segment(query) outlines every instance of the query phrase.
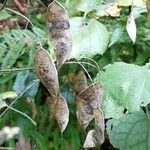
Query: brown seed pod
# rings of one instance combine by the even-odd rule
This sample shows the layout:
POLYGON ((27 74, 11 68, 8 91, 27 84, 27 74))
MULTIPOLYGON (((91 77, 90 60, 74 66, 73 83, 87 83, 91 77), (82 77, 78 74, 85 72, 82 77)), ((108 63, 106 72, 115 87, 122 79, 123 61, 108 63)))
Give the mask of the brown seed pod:
POLYGON ((68 123, 69 119, 69 111, 66 100, 60 95, 58 98, 58 99, 54 107, 54 115, 55 119, 56 119, 62 133, 64 131, 68 123))
POLYGON ((68 75, 68 79, 70 84, 73 88, 75 90, 76 94, 79 94, 80 92, 88 87, 87 82, 86 76, 85 75, 83 71, 79 71, 78 74, 73 73, 69 73, 68 75))
POLYGON ((48 11, 47 9, 48 15, 48 19, 47 24, 51 41, 53 46, 56 53, 57 60, 57 64, 56 65, 58 69, 61 67, 68 58, 70 54, 70 52, 72 48, 72 40, 70 31, 70 27, 68 15, 64 7, 56 1, 52 1, 48 7, 48 11))
POLYGON ((81 126, 82 126, 85 130, 91 120, 94 118, 93 114, 93 110, 97 108, 99 108, 100 104, 100 101, 102 97, 103 92, 102 87, 102 86, 99 82, 95 82, 97 83, 92 84, 87 88, 79 93, 76 98, 77 114, 78 121, 81 126))
POLYGON ((48 90, 50 95, 53 99, 57 99, 57 97, 59 94, 59 87, 58 76, 56 68, 49 54, 46 50, 40 48, 40 49, 36 51, 35 56, 35 70, 38 77, 42 83, 47 89, 48 90))
POLYGON ((95 128, 94 130, 90 130, 87 135, 86 139, 84 143, 83 148, 91 148, 96 147, 104 142, 104 136, 105 126, 103 112, 99 109, 94 109, 93 114, 95 118, 95 128))

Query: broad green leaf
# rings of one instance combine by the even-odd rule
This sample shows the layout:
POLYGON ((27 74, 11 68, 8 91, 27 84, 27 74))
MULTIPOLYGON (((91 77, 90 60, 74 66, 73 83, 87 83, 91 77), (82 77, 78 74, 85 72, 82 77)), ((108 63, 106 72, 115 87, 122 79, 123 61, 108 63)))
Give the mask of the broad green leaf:
POLYGON ((110 38, 110 42, 108 47, 109 47, 116 43, 119 39, 120 38, 121 38, 122 33, 122 29, 120 28, 116 28, 112 34, 110 38))
POLYGON ((130 64, 119 62, 109 65, 105 67, 103 72, 101 72, 97 75, 96 80, 100 80, 103 84, 104 86, 103 107, 104 113, 106 118, 110 118, 110 117, 114 118, 118 118, 123 115, 124 108, 125 108, 130 112, 134 111, 138 111, 140 110, 140 106, 146 106, 150 101, 149 96, 150 98, 150 83, 150 72, 149 65, 145 66, 141 66, 130 64))
POLYGON ((138 111, 140 112, 135 112, 128 115, 126 115, 119 119, 112 119, 107 122, 107 133, 108 133, 111 144, 116 148, 120 149, 121 150, 149 150, 150 148, 150 120, 143 111, 138 111))
POLYGON ((73 39, 73 47, 70 56, 70 58, 74 58, 79 59, 83 57, 92 57, 97 54, 101 54, 102 55, 105 51, 107 47, 109 40, 109 34, 105 26, 101 23, 95 20, 90 20, 87 22, 81 17, 75 17, 70 20, 71 27, 73 39))
POLYGON ((102 0, 80 0, 80 1, 77 7, 77 10, 84 12, 86 13, 84 14, 86 14, 96 9, 96 7, 100 2, 102 0))
POLYGON ((130 6, 131 5, 140 7, 144 7, 146 4, 146 0, 117 0, 118 5, 121 6, 130 6))
MULTIPOLYGON (((27 71, 23 71, 18 73, 13 87, 14 91, 18 94, 20 94, 30 85, 31 85, 36 78, 34 74, 31 72, 27 71)), ((27 92, 25 94, 25 96, 34 97, 37 93, 39 85, 39 83, 34 84, 28 91, 27 89, 27 92)))

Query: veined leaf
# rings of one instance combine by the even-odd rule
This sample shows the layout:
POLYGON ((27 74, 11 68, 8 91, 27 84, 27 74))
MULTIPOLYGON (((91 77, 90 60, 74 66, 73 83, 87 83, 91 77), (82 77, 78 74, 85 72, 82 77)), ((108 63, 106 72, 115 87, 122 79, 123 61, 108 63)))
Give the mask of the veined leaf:
POLYGON ((122 34, 122 29, 120 28, 116 28, 112 34, 110 38, 110 42, 108 47, 112 46, 114 44, 118 41, 122 34))
POLYGON ((149 96, 150 98, 150 84, 147 83, 150 83, 150 70, 148 66, 141 66, 135 65, 118 62, 111 65, 109 65, 105 67, 105 71, 102 72, 98 74, 96 79, 101 81, 103 83, 104 87, 103 108, 104 113, 106 118, 110 118, 110 117, 114 118, 118 118, 123 115, 124 108, 125 108, 130 112, 134 111, 138 111, 140 110, 140 106, 146 106, 150 101, 149 96))
POLYGON ((107 122, 107 132, 109 136, 110 141, 114 147, 115 147, 121 150, 149 150, 150 148, 150 120, 143 111, 138 111, 140 112, 135 112, 131 114, 125 116, 119 119, 112 119, 107 122))
POLYGON ((101 54, 102 55, 105 51, 107 47, 109 40, 109 34, 105 26, 101 23, 95 20, 90 20, 87 22, 81 17, 75 17, 70 20, 71 27, 73 39, 73 47, 70 56, 70 58, 76 58, 78 59, 84 57, 92 57, 97 54, 101 54))
POLYGON ((82 12, 86 12, 84 13, 86 14, 94 10, 95 8, 96 10, 96 6, 98 5, 99 2, 100 4, 100 0, 91 0, 93 1, 89 0, 80 0, 79 5, 78 3, 77 10, 78 10, 82 12))
MULTIPOLYGON (((28 86, 32 84, 33 80, 37 79, 36 78, 35 76, 32 72, 26 71, 22 71, 18 73, 13 87, 14 91, 18 94, 21 94, 28 86)), ((37 93, 39 85, 38 81, 36 84, 35 84, 28 90, 27 91, 25 94, 25 96, 34 97, 37 93)))
POLYGON ((117 0, 118 5, 121 6, 128 6, 132 5, 135 6, 144 7, 146 3, 145 4, 146 0, 117 0))

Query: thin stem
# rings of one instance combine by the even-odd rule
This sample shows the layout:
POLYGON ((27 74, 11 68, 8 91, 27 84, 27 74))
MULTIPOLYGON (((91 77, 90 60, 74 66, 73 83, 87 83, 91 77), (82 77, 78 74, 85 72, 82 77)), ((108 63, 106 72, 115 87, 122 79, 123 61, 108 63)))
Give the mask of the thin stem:
POLYGON ((26 114, 14 108, 7 105, 7 107, 8 107, 12 110, 18 113, 27 118, 36 126, 37 124, 33 119, 26 114))
POLYGON ((33 80, 35 81, 25 89, 13 102, 4 110, 0 116, 0 118, 8 111, 10 107, 11 107, 16 103, 19 98, 23 96, 24 93, 28 90, 35 84, 40 81, 38 80, 38 78, 37 80, 33 80))
POLYGON ((20 13, 16 11, 9 8, 5 8, 5 9, 14 13, 22 17, 28 21, 32 26, 33 28, 34 26, 30 20, 28 20, 30 19, 20 13))
POLYGON ((7 147, 0 147, 0 149, 5 150, 15 150, 15 148, 7 147))
POLYGON ((86 57, 83 57, 86 59, 91 61, 96 65, 98 73, 100 70, 100 69, 96 61, 90 58, 86 57))
POLYGON ((146 107, 146 113, 149 120, 150 118, 150 112, 149 107, 150 109, 150 104, 147 104, 146 107))
POLYGON ((97 70, 97 67, 96 67, 90 63, 86 62, 80 62, 72 61, 68 61, 70 62, 65 62, 65 64, 71 64, 75 63, 73 64, 78 63, 86 64, 90 66, 91 66, 97 70))
POLYGON ((0 70, 0 72, 12 72, 17 71, 30 70, 34 69, 34 67, 30 67, 28 68, 20 68, 8 69, 4 69, 0 70))
MULTIPOLYGON (((82 64, 82 62, 73 62, 75 61, 71 62, 72 61, 68 62, 65 62, 65 64, 79 64, 84 70, 88 76, 88 77, 90 80, 92 84, 93 84, 93 83, 92 79, 87 70, 82 64)), ((85 63, 87 64, 86 61, 85 63)), ((92 65, 91 63, 90 65, 92 65)), ((89 64, 89 63, 88 62, 88 64, 89 64)), ((95 67, 95 66, 94 65, 94 67, 95 67)))

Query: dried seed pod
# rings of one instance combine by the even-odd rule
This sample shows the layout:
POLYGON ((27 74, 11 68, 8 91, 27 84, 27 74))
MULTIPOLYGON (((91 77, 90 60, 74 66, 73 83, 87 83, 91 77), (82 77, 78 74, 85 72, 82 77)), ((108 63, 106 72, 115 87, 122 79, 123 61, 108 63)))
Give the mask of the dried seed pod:
POLYGON ((59 87, 58 76, 56 68, 49 54, 46 50, 42 49, 40 49, 36 51, 35 56, 35 70, 38 77, 42 83, 47 89, 49 92, 50 96, 54 99, 56 99, 59 94, 59 87))
POLYGON ((98 82, 95 83, 91 85, 87 88, 79 93, 76 98, 77 114, 78 121, 81 126, 83 126, 83 128, 86 128, 91 120, 92 120, 94 116, 93 115, 93 110, 97 108, 99 108, 100 104, 100 102, 103 92, 101 84, 98 82))
POLYGON ((65 129, 68 123, 69 119, 69 111, 66 100, 60 95, 58 98, 58 99, 54 107, 54 116, 57 121, 58 124, 61 130, 62 133, 65 129))
POLYGON ((70 83, 70 84, 73 88, 75 90, 76 94, 79 94, 80 92, 88 87, 87 82, 86 76, 85 75, 83 71, 79 71, 78 74, 73 73, 69 73, 68 75, 68 79, 70 83))
POLYGON ((96 140, 95 138, 95 143, 100 144, 102 144, 103 143, 105 138, 104 134, 105 128, 104 116, 102 110, 100 109, 94 109, 93 113, 95 120, 95 129, 98 139, 96 140))
POLYGON ((72 48, 72 40, 70 31, 70 27, 68 15, 64 7, 56 1, 52 1, 48 7, 48 11, 47 9, 48 15, 48 19, 47 24, 50 36, 50 38, 52 42, 52 44, 56 53, 57 61, 57 68, 60 68, 63 63, 67 60, 70 54, 70 52, 72 48))
POLYGON ((99 109, 94 109, 93 112, 93 114, 95 118, 95 126, 96 126, 94 130, 90 130, 87 135, 86 139, 84 143, 83 148, 91 148, 96 147, 104 142, 104 134, 105 128, 104 119, 103 112, 99 109))

